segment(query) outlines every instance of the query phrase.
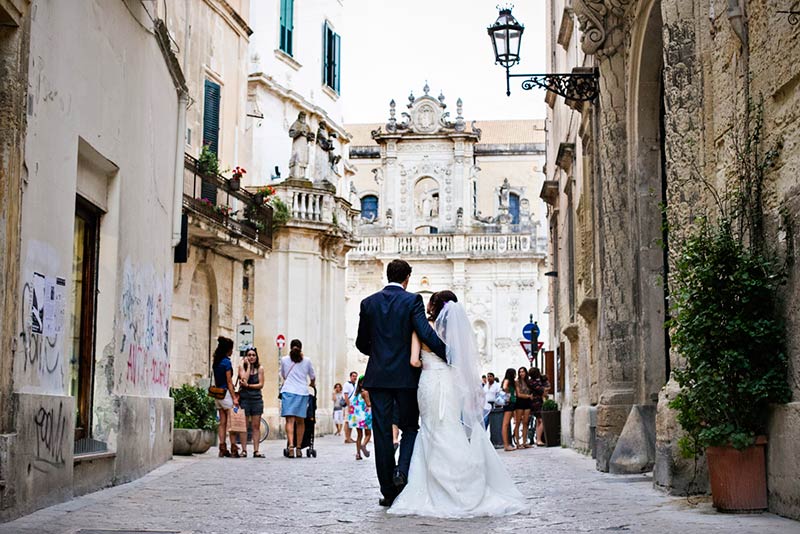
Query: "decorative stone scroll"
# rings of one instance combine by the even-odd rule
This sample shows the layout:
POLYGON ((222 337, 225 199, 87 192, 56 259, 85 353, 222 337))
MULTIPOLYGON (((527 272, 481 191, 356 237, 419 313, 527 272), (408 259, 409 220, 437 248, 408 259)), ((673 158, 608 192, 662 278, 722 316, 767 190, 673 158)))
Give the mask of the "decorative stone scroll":
POLYGON ((603 48, 610 33, 619 27, 619 22, 624 16, 628 8, 634 0, 574 0, 573 8, 580 25, 582 34, 581 41, 583 51, 587 54, 593 55, 603 48))

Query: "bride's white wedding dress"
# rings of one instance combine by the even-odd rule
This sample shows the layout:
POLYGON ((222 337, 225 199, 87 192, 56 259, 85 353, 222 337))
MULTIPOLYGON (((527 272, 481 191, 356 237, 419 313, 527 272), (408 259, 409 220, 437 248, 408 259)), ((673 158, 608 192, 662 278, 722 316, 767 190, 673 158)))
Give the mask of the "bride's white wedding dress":
MULTIPOLYGON (((506 515, 529 512, 529 505, 514 483, 493 447, 480 420, 474 432, 466 424, 468 410, 462 397, 469 395, 459 383, 464 376, 433 353, 422 351, 423 369, 419 383, 418 398, 421 420, 421 427, 415 443, 408 476, 408 484, 387 512, 393 514, 459 518, 506 515)), ((480 380, 479 375, 475 377, 476 388, 480 380)))

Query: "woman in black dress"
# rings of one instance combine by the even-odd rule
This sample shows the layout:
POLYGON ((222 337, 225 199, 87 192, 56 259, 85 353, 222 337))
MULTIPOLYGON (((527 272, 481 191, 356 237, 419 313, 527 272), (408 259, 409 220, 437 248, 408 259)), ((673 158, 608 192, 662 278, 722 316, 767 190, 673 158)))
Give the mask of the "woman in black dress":
POLYGON ((550 386, 547 378, 543 376, 538 368, 534 367, 529 369, 528 378, 529 387, 532 397, 531 413, 536 419, 536 428, 535 437, 537 446, 544 446, 542 439, 543 427, 541 417, 541 412, 544 399, 544 395, 550 386))
POLYGON ((511 445, 510 433, 511 431, 511 420, 515 410, 516 402, 516 383, 515 385, 516 371, 512 368, 508 368, 501 385, 501 390, 505 396, 505 403, 503 407, 503 423, 502 428, 504 448, 505 451, 512 451, 517 449, 511 445))
POLYGON ((528 373, 526 368, 520 367, 517 374, 516 387, 517 400, 514 415, 515 424, 514 435, 516 443, 518 448, 529 448, 532 446, 527 443, 528 433, 528 428, 532 407, 532 400, 533 396, 528 383, 528 373))
MULTIPOLYGON (((256 347, 249 347, 246 352, 244 360, 239 369, 239 380, 240 386, 239 395, 240 405, 244 410, 249 425, 251 429, 254 450, 253 458, 261 458, 265 457, 259 452, 260 438, 260 420, 263 413, 263 402, 262 391, 264 384, 264 370, 260 363, 256 347)), ((246 452, 246 443, 243 443, 243 448, 246 452)))

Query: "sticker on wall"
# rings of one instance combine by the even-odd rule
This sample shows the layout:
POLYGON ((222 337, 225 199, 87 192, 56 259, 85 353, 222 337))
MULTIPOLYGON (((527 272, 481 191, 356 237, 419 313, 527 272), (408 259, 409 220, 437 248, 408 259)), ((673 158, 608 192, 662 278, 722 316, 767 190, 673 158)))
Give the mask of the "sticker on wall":
POLYGON ((43 309, 43 324, 44 334, 49 337, 62 334, 63 330, 65 308, 64 301, 65 279, 60 277, 45 277, 45 289, 43 309))
POLYGON ((34 271, 33 276, 33 292, 31 300, 30 323, 32 333, 42 334, 44 330, 44 301, 46 281, 45 280, 45 275, 34 271))

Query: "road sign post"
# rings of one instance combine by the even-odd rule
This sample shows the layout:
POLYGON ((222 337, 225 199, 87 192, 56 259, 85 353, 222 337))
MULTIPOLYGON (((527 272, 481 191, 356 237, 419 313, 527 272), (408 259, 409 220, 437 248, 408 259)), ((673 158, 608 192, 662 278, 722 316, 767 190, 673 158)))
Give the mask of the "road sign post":
POLYGON ((238 325, 236 331, 237 345, 239 352, 244 352, 248 347, 253 345, 254 337, 254 329, 252 324, 246 322, 238 325))

